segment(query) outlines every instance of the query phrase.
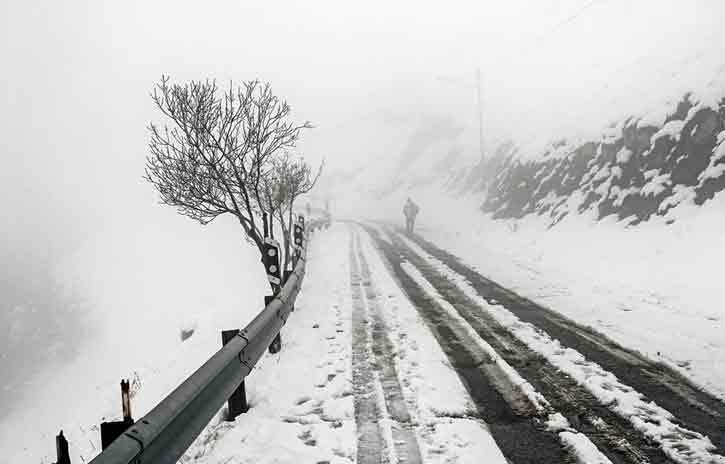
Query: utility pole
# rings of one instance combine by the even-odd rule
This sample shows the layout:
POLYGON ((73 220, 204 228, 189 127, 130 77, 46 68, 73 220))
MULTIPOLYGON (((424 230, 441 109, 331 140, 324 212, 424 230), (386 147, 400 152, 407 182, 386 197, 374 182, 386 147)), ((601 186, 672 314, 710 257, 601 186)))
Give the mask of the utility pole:
MULTIPOLYGON (((476 110, 478 117, 479 140, 480 162, 482 163, 484 159, 483 123, 482 94, 482 81, 480 68, 476 68, 475 77, 475 82, 477 101, 476 110)), ((456 84, 461 84, 461 82, 455 79, 453 79, 447 76, 437 76, 438 81, 450 82, 456 84)), ((469 89, 471 85, 470 82, 465 82, 464 86, 469 89)))
POLYGON ((479 129, 479 139, 480 161, 483 162, 484 158, 483 132, 482 109, 482 102, 481 79, 481 73, 480 68, 476 68, 476 82, 477 102, 477 106, 479 129))

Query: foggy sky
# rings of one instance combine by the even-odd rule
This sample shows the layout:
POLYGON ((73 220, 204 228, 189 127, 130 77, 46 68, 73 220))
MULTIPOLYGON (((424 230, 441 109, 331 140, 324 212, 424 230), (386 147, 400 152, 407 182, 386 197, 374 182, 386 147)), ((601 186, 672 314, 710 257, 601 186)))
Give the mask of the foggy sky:
POLYGON ((333 164, 346 156, 365 156, 361 149, 374 136, 360 121, 386 112, 412 114, 422 110, 456 113, 465 121, 473 119, 473 71, 480 66, 483 77, 486 135, 488 139, 593 125, 675 93, 664 81, 693 54, 722 55, 724 41, 717 29, 725 16, 725 3, 716 0, 695 2, 606 0, 518 1, 497 2, 338 2, 220 2, 33 2, 13 1, 3 3, 1 124, 3 153, 0 187, 6 210, 3 221, 4 242, 41 243, 55 250, 65 250, 112 214, 153 214, 154 194, 140 182, 146 141, 145 124, 156 117, 147 94, 152 84, 164 72, 178 80, 211 77, 224 81, 257 78, 270 81, 277 92, 288 99, 299 118, 312 120, 319 128, 306 135, 302 147, 312 161, 325 157, 333 164))
POLYGON ((89 243, 103 243, 103 236, 119 256, 136 241, 131 231, 152 223, 161 235, 199 226, 158 205, 153 190, 141 180, 147 140, 146 124, 159 119, 147 93, 164 72, 176 80, 215 78, 221 83, 258 78, 271 82, 275 91, 291 103, 297 119, 310 119, 317 128, 303 135, 301 152, 314 163, 326 157, 329 169, 381 156, 400 143, 375 128, 429 114, 455 118, 463 126, 475 123, 474 71, 480 67, 483 79, 485 137, 489 146, 507 137, 522 141, 539 136, 556 137, 580 130, 595 130, 613 118, 639 111, 712 78, 725 50, 725 33, 718 31, 725 17, 725 3, 718 1, 665 1, 593 0, 465 2, 373 1, 359 2, 223 1, 143 1, 131 2, 47 2, 7 1, 2 4, 3 37, 0 49, 2 164, 0 168, 0 197, 4 208, 0 230, 0 259, 26 260, 22 270, 4 269, 4 278, 20 282, 32 278, 33 269, 52 267, 89 243))

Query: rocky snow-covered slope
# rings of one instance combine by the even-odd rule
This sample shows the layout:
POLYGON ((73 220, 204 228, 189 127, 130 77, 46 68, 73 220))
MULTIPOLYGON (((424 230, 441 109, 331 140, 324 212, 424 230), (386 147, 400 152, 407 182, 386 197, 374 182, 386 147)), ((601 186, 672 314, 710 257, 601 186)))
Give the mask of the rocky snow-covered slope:
POLYGON ((725 187, 725 99, 709 101, 689 93, 669 111, 639 118, 629 117, 610 127, 598 139, 572 144, 563 139, 553 144, 535 160, 522 160, 518 149, 510 145, 502 146, 492 160, 470 172, 474 181, 477 169, 487 173, 478 179, 489 190, 481 209, 497 218, 518 218, 532 213, 549 215, 553 226, 568 214, 593 210, 599 219, 612 214, 632 225, 647 220, 654 215, 666 216, 673 207, 683 202, 704 203, 725 187))

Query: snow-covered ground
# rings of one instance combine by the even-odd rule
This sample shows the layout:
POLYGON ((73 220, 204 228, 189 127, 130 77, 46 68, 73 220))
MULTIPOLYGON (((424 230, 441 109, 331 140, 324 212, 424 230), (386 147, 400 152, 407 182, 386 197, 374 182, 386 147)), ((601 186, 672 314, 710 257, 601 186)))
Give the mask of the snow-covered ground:
POLYGON ((245 382, 250 411, 239 416, 233 424, 223 422, 209 427, 187 452, 184 462, 211 464, 224 463, 320 462, 345 463, 354 459, 356 441, 352 389, 350 330, 350 296, 346 248, 348 237, 344 230, 334 228, 327 232, 317 232, 311 241, 306 277, 295 307, 282 331, 282 351, 276 355, 265 354, 245 382), (335 247, 339 253, 322 253, 327 247, 335 247))
POLYGON ((723 235, 725 195, 720 194, 701 208, 685 202, 670 212, 678 220, 668 226, 660 217, 633 227, 605 219, 598 222, 593 217, 571 215, 549 230, 547 220, 534 215, 518 220, 493 220, 479 211, 480 197, 452 197, 430 188, 404 192, 373 203, 338 202, 341 213, 402 222, 402 206, 405 196, 411 195, 421 207, 417 230, 421 235, 460 257, 463 261, 495 281, 604 334, 625 346, 668 364, 718 397, 725 399, 725 342, 722 336, 725 312, 722 302, 722 286, 719 268, 725 260, 725 239, 723 235))
POLYGON ((242 327, 262 308, 266 282, 258 261, 257 251, 243 243, 233 223, 221 221, 204 229, 185 219, 162 211, 161 215, 149 218, 139 227, 138 218, 120 212, 97 234, 90 236, 58 269, 60 278, 84 297, 89 309, 87 324, 93 330, 78 344, 80 353, 75 359, 47 366, 25 384, 23 398, 12 412, 0 418, 0 448, 3 452, 2 462, 50 463, 55 461, 55 436, 61 428, 69 441, 72 463, 86 462, 100 450, 100 421, 119 419, 121 414, 119 381, 124 377, 132 380, 132 416, 139 419, 221 346, 221 330, 242 327), (193 336, 181 342, 181 329, 194 329, 193 336))

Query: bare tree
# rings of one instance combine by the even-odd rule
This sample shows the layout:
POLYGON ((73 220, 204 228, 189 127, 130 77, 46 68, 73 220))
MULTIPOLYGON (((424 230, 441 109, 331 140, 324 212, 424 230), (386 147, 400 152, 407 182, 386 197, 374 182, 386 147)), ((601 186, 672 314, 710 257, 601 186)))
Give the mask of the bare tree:
POLYGON ((310 165, 302 158, 292 156, 288 151, 272 160, 272 175, 268 176, 264 185, 264 196, 266 200, 263 204, 266 212, 280 224, 282 234, 284 253, 284 262, 283 269, 287 269, 291 259, 291 234, 293 222, 294 204, 297 198, 308 192, 313 188, 320 176, 324 165, 323 161, 315 174, 310 165))
MULTIPOLYGON (((284 210, 287 200, 287 190, 283 173, 279 170, 279 158, 275 157, 271 162, 272 167, 264 177, 260 184, 260 200, 258 202, 262 212, 266 214, 269 219, 269 226, 270 236, 274 239, 274 229, 273 224, 280 211, 284 210)), ((287 157, 286 152, 282 157, 287 157)))
POLYGON ((229 89, 221 92, 213 80, 193 81, 183 84, 171 84, 168 77, 163 76, 151 94, 153 102, 167 119, 168 123, 161 126, 151 123, 149 127, 150 138, 145 177, 159 192, 162 203, 177 208, 179 213, 206 224, 223 214, 231 214, 237 218, 247 240, 252 241, 262 253, 263 239, 260 216, 263 209, 263 187, 265 180, 274 169, 273 158, 282 151, 294 147, 302 131, 312 127, 309 122, 297 123, 291 121, 291 107, 274 94, 269 84, 262 84, 258 81, 248 81, 236 86, 230 83, 229 89))

